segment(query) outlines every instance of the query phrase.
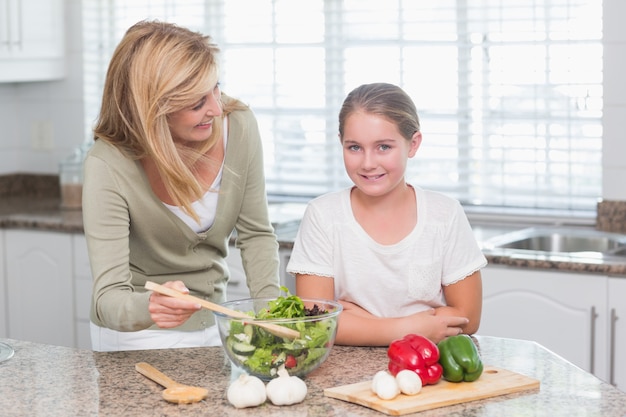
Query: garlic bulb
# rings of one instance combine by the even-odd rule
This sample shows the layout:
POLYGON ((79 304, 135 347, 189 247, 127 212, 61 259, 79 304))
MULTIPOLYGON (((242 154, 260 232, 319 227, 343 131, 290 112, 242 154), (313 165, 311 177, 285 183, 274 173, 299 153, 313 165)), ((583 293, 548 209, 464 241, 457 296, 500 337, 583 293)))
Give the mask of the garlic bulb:
POLYGON ((234 407, 239 408, 254 407, 264 403, 267 397, 265 383, 257 377, 243 373, 235 380, 229 386, 227 393, 227 399, 234 407))
POLYGON ((273 379, 267 384, 266 389, 267 398, 275 405, 289 405, 298 403, 304 400, 308 390, 305 382, 297 376, 290 376, 283 366, 278 371, 278 377, 273 379))

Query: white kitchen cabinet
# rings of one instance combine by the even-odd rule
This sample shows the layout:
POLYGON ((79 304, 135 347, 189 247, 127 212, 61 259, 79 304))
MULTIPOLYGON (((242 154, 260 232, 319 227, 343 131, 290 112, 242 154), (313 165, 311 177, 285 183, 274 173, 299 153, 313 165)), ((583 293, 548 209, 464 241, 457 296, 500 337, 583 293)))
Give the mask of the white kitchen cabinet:
POLYGON ((73 347, 75 343, 72 272, 72 239, 70 234, 28 230, 5 230, 5 260, 7 287, 8 311, 7 333, 9 338, 73 347))
POLYGON ((13 82, 36 81, 59 79, 65 76, 64 0, 0 0, 0 82, 13 82))
MULTIPOLYGON (((249 298, 250 294, 247 286, 245 272, 243 267, 239 249, 230 245, 230 251, 226 260, 230 271, 231 277, 228 284, 227 291, 227 299, 232 300, 245 298, 249 298)), ((295 283, 294 279, 290 274, 286 273, 286 267, 291 253, 291 249, 279 249, 279 258, 280 262, 279 271, 280 285, 284 285, 289 289, 292 294, 295 294, 295 283)))
POLYGON ((227 288, 227 299, 228 301, 251 297, 247 286, 246 277, 239 249, 233 246, 230 246, 228 255, 226 259, 230 272, 230 277, 227 288))
POLYGON ((606 312, 608 277, 570 272, 557 272, 509 267, 496 265, 487 267, 482 270, 483 284, 483 308, 481 324, 477 334, 531 340, 535 341, 602 379, 607 379, 608 320, 606 312))
POLYGON ((7 337, 7 322, 8 312, 6 288, 7 288, 6 282, 4 260, 4 230, 0 230, 0 316, 0 338, 4 338, 7 337))
POLYGON ((287 274, 286 268, 290 258, 291 254, 291 249, 279 249, 280 267, 280 275, 281 285, 286 286, 289 290, 291 294, 296 294, 295 281, 295 277, 288 273, 287 274))
POLYGON ((74 322, 76 338, 75 343, 76 347, 84 349, 91 349, 90 328, 90 315, 91 299, 93 283, 88 254, 85 236, 82 234, 72 234, 73 251, 74 303, 74 312, 75 318, 74 322))
POLYGON ((609 326, 609 348, 608 353, 609 361, 607 382, 615 385, 622 390, 626 392, 626 278, 622 277, 620 278, 609 278, 608 283, 608 304, 609 326))

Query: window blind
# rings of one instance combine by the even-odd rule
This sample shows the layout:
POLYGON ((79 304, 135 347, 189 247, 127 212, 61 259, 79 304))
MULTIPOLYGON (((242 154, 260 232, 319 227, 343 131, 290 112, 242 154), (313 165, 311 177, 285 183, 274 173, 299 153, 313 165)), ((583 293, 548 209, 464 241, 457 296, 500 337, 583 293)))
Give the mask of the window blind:
POLYGON ((97 114, 104 75, 112 51, 127 28, 138 20, 155 17, 207 33, 221 46, 222 90, 248 103, 258 117, 263 139, 267 186, 271 199, 307 199, 351 184, 344 170, 337 132, 339 108, 346 94, 361 83, 388 82, 402 86, 416 102, 421 121, 424 142, 414 159, 410 161, 407 180, 423 187, 443 192, 478 210, 499 208, 548 209, 594 211, 601 193, 602 109, 602 0, 390 0, 385 2, 366 0, 156 0, 110 1, 83 0, 86 124, 88 133, 97 114))

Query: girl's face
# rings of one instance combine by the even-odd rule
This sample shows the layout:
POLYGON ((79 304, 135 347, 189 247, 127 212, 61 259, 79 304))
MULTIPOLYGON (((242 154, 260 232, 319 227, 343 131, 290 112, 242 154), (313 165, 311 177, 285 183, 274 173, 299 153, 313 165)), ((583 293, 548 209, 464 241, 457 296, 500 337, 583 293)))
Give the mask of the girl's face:
POLYGON ((174 141, 181 142, 199 142, 208 140, 213 130, 213 126, 214 118, 221 116, 222 110, 219 85, 217 85, 196 103, 193 107, 177 111, 168 115, 168 124, 174 141))
POLYGON ((382 196, 392 191, 399 185, 403 185, 405 172, 408 159, 414 156, 421 142, 421 133, 416 132, 410 141, 404 138, 400 133, 395 124, 383 117, 373 114, 358 111, 347 117, 344 126, 344 132, 342 145, 344 162, 347 173, 359 190, 370 196, 382 196))

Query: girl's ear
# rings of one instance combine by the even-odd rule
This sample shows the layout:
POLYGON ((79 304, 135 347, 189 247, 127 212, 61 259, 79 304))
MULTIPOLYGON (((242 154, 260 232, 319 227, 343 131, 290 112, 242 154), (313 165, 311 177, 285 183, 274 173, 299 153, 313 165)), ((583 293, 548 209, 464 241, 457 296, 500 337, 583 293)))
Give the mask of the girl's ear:
POLYGON ((422 136, 421 132, 418 131, 414 133, 410 143, 410 146, 408 156, 410 158, 414 157, 417 151, 421 144, 422 140, 422 136))

